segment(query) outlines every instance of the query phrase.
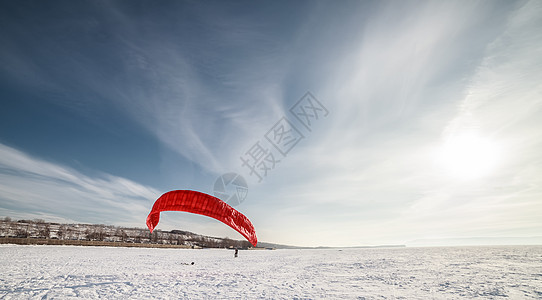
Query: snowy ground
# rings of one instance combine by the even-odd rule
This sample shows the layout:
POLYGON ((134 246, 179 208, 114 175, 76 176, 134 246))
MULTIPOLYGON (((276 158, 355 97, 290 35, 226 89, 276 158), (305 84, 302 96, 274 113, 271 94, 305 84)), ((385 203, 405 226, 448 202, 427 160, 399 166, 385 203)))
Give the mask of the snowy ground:
POLYGON ((30 246, 0 245, 0 299, 59 299, 82 298, 127 299, 209 299, 254 298, 293 299, 297 298, 368 299, 400 298, 407 299, 452 299, 476 297, 483 299, 542 299, 542 247, 531 246, 519 247, 414 248, 376 249, 277 250, 240 251, 240 256, 234 259, 232 250, 145 249, 68 246, 30 246))

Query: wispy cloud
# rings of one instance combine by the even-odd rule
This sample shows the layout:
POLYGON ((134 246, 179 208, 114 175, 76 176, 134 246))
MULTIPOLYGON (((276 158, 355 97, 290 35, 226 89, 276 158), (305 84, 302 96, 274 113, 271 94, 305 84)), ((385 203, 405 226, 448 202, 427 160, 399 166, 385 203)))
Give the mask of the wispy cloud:
POLYGON ((265 33, 265 24, 254 25, 253 16, 237 14, 235 7, 220 12, 202 3, 187 7, 181 3, 173 4, 174 9, 188 10, 193 16, 189 18, 168 15, 165 8, 155 10, 165 13, 164 18, 144 21, 121 3, 96 3, 87 8, 97 14, 83 16, 79 19, 61 18, 53 25, 45 25, 38 31, 47 33, 39 36, 35 27, 43 25, 36 21, 25 24, 31 29, 11 36, 4 41, 14 47, 3 47, 2 54, 5 70, 19 84, 50 95, 45 100, 65 107, 99 124, 106 110, 130 118, 155 136, 163 146, 181 155, 207 172, 217 173, 228 169, 233 157, 238 156, 238 149, 246 137, 271 124, 282 111, 282 91, 279 84, 287 66, 287 56, 273 35, 265 33), (31 40, 41 46, 25 51, 17 48, 21 41, 31 40), (140 30, 143 23, 146 29, 140 30), (68 76, 64 71, 71 70, 68 76))
POLYGON ((161 194, 154 189, 123 178, 105 174, 93 177, 86 175, 67 167, 30 156, 16 149, 0 144, 0 195, 1 201, 0 208, 5 215, 32 218, 40 218, 45 215, 81 222, 89 222, 144 226, 144 221, 153 201, 161 194))
MULTIPOLYGON (((205 171, 215 173, 228 171, 234 163, 238 164, 239 147, 244 147, 246 139, 262 131, 284 111, 282 104, 283 92, 279 83, 287 69, 288 54, 281 48, 272 31, 267 30, 265 22, 250 15, 241 15, 236 12, 239 7, 227 7, 218 11, 203 4, 189 8, 195 17, 189 25, 181 20, 175 23, 169 31, 153 30, 151 34, 139 38, 140 19, 116 7, 116 14, 122 15, 123 24, 126 28, 121 34, 126 42, 123 46, 132 55, 122 58, 126 68, 124 85, 130 87, 127 91, 120 91, 118 100, 123 109, 157 136, 163 144, 195 163, 205 171), (144 80, 145 85, 137 85, 139 80, 144 80)), ((161 26, 160 22, 147 24, 152 28, 161 26)))
POLYGON ((540 202, 535 200, 540 197, 540 129, 541 90, 540 37, 540 4, 534 0, 517 6, 513 4, 505 8, 486 7, 491 14, 482 12, 483 3, 427 3, 423 5, 405 7, 406 12, 394 6, 383 7, 371 18, 357 42, 353 43, 350 64, 335 64, 344 67, 334 73, 336 79, 322 80, 322 88, 317 95, 329 105, 331 114, 319 131, 278 169, 279 177, 268 182, 269 196, 264 198, 279 204, 268 218, 281 220, 278 231, 270 234, 313 243, 318 240, 339 240, 347 244, 396 242, 408 238, 514 234, 523 235, 535 234, 542 225, 532 212, 542 209, 540 202), (474 121, 483 134, 491 138, 506 152, 491 176, 469 183, 457 181, 435 163, 436 152, 451 129, 473 124, 458 124, 467 120, 474 121), (319 236, 304 236, 316 228, 319 236), (305 228, 293 232, 289 228, 305 228))

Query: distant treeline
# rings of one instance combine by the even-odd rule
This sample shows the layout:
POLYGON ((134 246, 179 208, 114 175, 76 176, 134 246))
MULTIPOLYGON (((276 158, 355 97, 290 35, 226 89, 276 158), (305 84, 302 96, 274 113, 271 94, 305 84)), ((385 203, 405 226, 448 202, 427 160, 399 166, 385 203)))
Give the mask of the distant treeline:
POLYGON ((87 246, 97 246, 120 247, 134 247, 157 248, 196 248, 191 246, 183 245, 159 244, 137 243, 118 242, 100 241, 76 240, 43 239, 41 238, 18 238, 0 237, 0 244, 8 244, 31 245, 64 245, 87 246))
MULTIPOLYGON (((147 229, 122 227, 100 224, 64 224, 49 222, 41 219, 25 220, 13 220, 9 217, 0 219, 0 242, 4 242, 8 239, 25 239, 24 244, 34 241, 38 244, 38 240, 43 244, 58 244, 53 240, 62 241, 77 241, 98 242, 127 244, 137 244, 166 245, 196 248, 250 248, 251 246, 248 241, 233 240, 228 238, 218 238, 205 236, 185 231, 177 230, 168 231, 154 230, 152 234, 147 229)), ((73 244, 71 243, 58 243, 61 244, 73 244)))

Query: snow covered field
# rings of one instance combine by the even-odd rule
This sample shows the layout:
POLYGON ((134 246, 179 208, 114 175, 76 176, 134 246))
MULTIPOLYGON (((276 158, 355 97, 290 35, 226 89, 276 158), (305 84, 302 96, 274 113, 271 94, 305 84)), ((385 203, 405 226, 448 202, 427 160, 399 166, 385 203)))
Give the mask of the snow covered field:
POLYGON ((542 247, 532 246, 516 247, 412 248, 369 249, 282 250, 268 251, 261 250, 241 251, 239 257, 234 259, 232 250, 145 249, 67 246, 32 246, 0 245, 0 299, 47 299, 94 298, 117 299, 204 299, 256 298, 293 299, 297 298, 368 299, 400 298, 407 299, 452 299, 476 297, 483 299, 542 299, 542 247))

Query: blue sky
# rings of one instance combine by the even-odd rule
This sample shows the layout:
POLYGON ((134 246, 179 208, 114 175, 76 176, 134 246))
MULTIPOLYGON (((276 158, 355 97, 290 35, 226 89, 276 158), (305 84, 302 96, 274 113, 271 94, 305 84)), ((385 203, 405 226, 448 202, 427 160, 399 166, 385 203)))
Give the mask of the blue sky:
MULTIPOLYGON (((340 1, 158 1, 3 1, 0 10, 0 215, 72 222, 101 223, 142 227, 153 203, 162 193, 176 189, 189 189, 212 193, 215 178, 230 171, 242 175, 250 185, 247 199, 236 207, 254 222, 260 241, 309 246, 342 246, 402 243, 418 239, 531 236, 542 233, 542 65, 542 3, 538 1, 340 1), (260 181, 241 161, 257 143, 274 156, 275 164, 260 181), (265 138, 282 124, 297 129, 298 139, 284 156, 265 138), (307 128, 296 117, 295 103, 305 104, 307 92, 320 103, 307 128)), ((241 238, 235 231, 209 218, 182 213, 165 213, 158 227, 166 230, 177 228, 220 237, 241 238)))

